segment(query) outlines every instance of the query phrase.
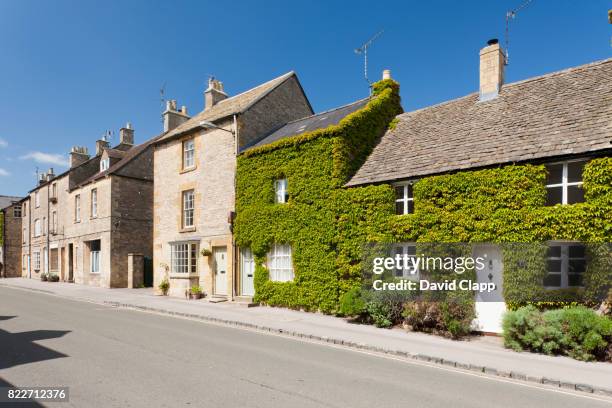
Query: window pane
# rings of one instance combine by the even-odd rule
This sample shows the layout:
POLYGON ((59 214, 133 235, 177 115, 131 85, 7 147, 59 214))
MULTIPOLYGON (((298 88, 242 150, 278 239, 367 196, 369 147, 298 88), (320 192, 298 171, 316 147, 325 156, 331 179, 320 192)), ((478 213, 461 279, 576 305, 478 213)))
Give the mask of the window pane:
POLYGON ((395 189, 395 193, 396 199, 403 199, 404 197, 404 186, 396 186, 395 189))
POLYGON ((585 256, 585 247, 581 245, 573 245, 569 246, 569 257, 572 258, 584 258, 585 256))
POLYGON ((561 260, 550 260, 550 258, 547 262, 547 271, 550 272, 561 272, 561 260))
POLYGON ((413 214, 414 212, 414 202, 413 200, 409 200, 407 204, 408 204, 408 214, 413 214))
POLYGON ((548 172, 547 177, 547 185, 554 184, 558 184, 562 183, 563 165, 564 164, 555 164, 553 165, 546 165, 546 168, 548 172))
POLYGON ((407 254, 410 255, 416 255, 416 246, 412 245, 411 245, 407 247, 407 254))
POLYGON ((558 258, 561 257, 561 247, 559 246, 550 246, 548 249, 547 253, 547 257, 554 257, 558 258))
POLYGON ((567 189, 567 196, 568 194, 567 200, 567 204, 571 204, 584 202, 585 201, 584 196, 584 191, 582 187, 582 185, 576 185, 572 186, 568 186, 567 189))
POLYGON ((413 196, 413 188, 412 184, 408 184, 407 187, 407 196, 408 198, 412 198, 413 196))
POLYGON ((546 205, 549 206, 562 203, 562 187, 548 187, 547 190, 547 198, 546 205))
POLYGON ((549 274, 545 277, 544 282, 544 286, 551 287, 560 287, 561 285, 561 275, 559 274, 549 274))
POLYGON ((572 162, 568 163, 568 182, 581 182, 582 180, 582 175, 584 166, 586 162, 582 161, 578 162, 572 162))
POLYGON ((580 274, 569 274, 568 277, 568 286, 582 286, 582 275, 580 274))
POLYGON ((584 259, 570 259, 569 262, 569 267, 568 272, 571 273, 580 273, 584 272, 586 267, 586 263, 584 259))
POLYGON ((403 215, 404 213, 404 202, 402 201, 396 201, 396 214, 399 215, 403 215))

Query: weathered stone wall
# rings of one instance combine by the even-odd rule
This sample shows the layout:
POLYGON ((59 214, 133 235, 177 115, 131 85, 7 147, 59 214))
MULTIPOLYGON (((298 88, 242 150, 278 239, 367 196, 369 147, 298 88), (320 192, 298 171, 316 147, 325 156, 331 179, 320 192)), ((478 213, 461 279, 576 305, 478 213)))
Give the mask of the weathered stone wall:
POLYGON ((21 276, 22 271, 21 258, 22 228, 22 216, 15 217, 15 207, 21 207, 21 204, 14 204, 4 209, 4 234, 3 238, 4 242, 3 276, 8 277, 16 277, 21 276))

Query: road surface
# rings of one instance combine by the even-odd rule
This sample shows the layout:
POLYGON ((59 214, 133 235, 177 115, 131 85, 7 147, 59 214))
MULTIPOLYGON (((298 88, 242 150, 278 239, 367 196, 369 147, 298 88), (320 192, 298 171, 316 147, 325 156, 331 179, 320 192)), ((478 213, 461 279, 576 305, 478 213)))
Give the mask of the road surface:
POLYGON ((383 408, 388 407, 556 407, 612 407, 603 397, 579 395, 508 382, 440 367, 433 367, 326 345, 234 328, 69 300, 45 294, 0 287, 0 386, 70 386, 70 401, 66 403, 49 403, 45 406, 104 407, 293 407, 383 408))

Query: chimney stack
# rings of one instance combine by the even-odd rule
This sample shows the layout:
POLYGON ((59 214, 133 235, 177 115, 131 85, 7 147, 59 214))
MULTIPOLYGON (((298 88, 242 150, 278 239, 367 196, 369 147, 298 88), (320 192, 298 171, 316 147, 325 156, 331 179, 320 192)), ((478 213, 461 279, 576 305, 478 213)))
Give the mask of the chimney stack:
POLYGON ((50 167, 46 175, 46 179, 47 181, 51 181, 54 177, 55 179, 54 169, 50 167))
POLYGON ((497 97, 504 82, 505 55, 497 39, 492 39, 487 42, 487 46, 480 50, 480 101, 485 101, 493 99, 497 97))
POLYGON ((100 156, 103 152, 105 148, 106 149, 110 148, 110 145, 108 141, 100 139, 96 141, 96 156, 100 156))
POLYGON ((124 128, 123 126, 119 131, 119 141, 120 147, 125 147, 127 151, 127 149, 131 148, 134 144, 134 129, 129 121, 124 128))
POLYGON ((391 74, 391 70, 387 69, 386 69, 384 70, 383 71, 382 78, 383 80, 387 80, 392 79, 391 74))
POLYGON ((167 100, 166 103, 166 109, 164 113, 163 112, 164 131, 165 132, 172 130, 188 120, 189 118, 186 107, 182 106, 180 111, 177 110, 177 104, 176 100, 167 100))
POLYGON ((223 87, 223 83, 219 81, 213 77, 210 77, 208 83, 208 88, 204 91, 205 106, 205 110, 209 110, 211 108, 219 102, 227 98, 228 96, 224 91, 223 87))
POLYGON ((45 173, 41 173, 39 174, 38 185, 43 185, 46 181, 46 175, 45 173))
POLYGON ((87 147, 78 146, 74 146, 71 150, 70 155, 70 168, 73 168, 85 162, 90 158, 87 147))

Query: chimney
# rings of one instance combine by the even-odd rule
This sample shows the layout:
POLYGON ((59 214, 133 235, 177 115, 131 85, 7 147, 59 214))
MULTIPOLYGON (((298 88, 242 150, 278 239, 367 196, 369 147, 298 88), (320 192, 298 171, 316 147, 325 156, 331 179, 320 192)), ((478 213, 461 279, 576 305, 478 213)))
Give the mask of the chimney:
POLYGON ((40 173, 39 176, 38 185, 43 185, 46 181, 46 174, 44 173, 40 173))
POLYGON ((103 152, 103 150, 109 148, 110 146, 109 142, 101 139, 96 141, 96 156, 100 156, 103 152))
POLYGON ((55 177, 54 170, 53 168, 49 168, 49 169, 46 176, 46 180, 49 181, 50 181, 55 177))
POLYGON ((130 122, 128 122, 125 127, 122 127, 119 131, 119 140, 120 146, 124 146, 128 148, 134 145, 134 130, 130 122))
POLYGON ((492 39, 487 42, 487 46, 480 50, 480 101, 485 101, 493 99, 497 97, 503 84, 504 80, 505 55, 499 44, 497 39, 492 39))
POLYGON ((385 69, 384 71, 383 69, 382 80, 387 80, 392 79, 391 75, 391 71, 389 69, 385 69))
POLYGON ((167 132, 177 127, 189 119, 186 106, 182 106, 180 111, 177 110, 177 105, 176 100, 167 100, 166 103, 166 109, 163 115, 164 128, 164 132, 167 132))
POLYGON ((75 146, 71 148, 70 157, 70 168, 73 168, 83 163, 88 160, 89 160, 90 156, 89 156, 87 147, 75 146))
POLYGON ((208 83, 208 87, 204 93, 205 105, 205 110, 208 110, 222 100, 226 99, 228 96, 224 91, 223 87, 223 83, 217 80, 213 77, 210 77, 208 83))

